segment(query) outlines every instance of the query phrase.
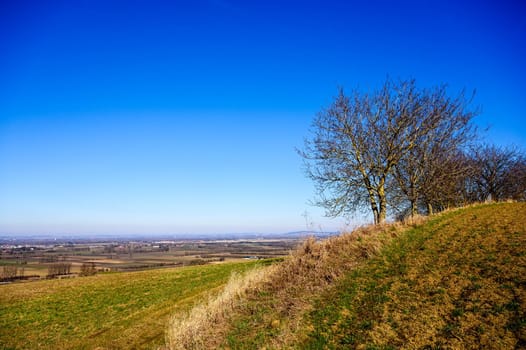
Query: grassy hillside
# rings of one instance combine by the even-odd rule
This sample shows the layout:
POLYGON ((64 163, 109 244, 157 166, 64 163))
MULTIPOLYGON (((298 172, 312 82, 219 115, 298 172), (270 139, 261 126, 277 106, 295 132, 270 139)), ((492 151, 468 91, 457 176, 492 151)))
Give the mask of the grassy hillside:
POLYGON ((390 245, 375 259, 349 274, 333 288, 319 297, 312 312, 306 318, 306 337, 300 347, 308 349, 362 347, 369 349, 395 349, 400 348, 449 349, 472 348, 503 349, 526 348, 526 204, 487 205, 465 209, 443 215, 418 228, 409 231, 390 245))
POLYGON ((67 280, 51 280, 0 286, 0 349, 150 349, 163 342, 165 329, 169 316, 187 310, 197 302, 226 283, 233 272, 246 270, 254 266, 257 262, 244 262, 170 269, 151 270, 138 272, 107 274, 67 280))
POLYGON ((110 274, 67 280, 53 280, 0 286, 0 349, 152 349, 162 344, 169 323, 167 348, 282 349, 389 349, 526 348, 526 203, 503 203, 477 206, 444 213, 426 221, 366 228, 319 242, 307 240, 303 246, 282 262, 257 270, 243 278, 232 279, 222 293, 218 293, 234 272, 246 271, 261 263, 250 262, 110 274), (208 301, 187 314, 197 302, 208 301), (207 299, 217 293, 217 299, 207 299))
MULTIPOLYGON (((473 348, 510 349, 526 348, 526 203, 504 203, 478 206, 453 211, 436 216, 421 224, 395 225, 364 229, 317 243, 309 241, 289 259, 267 271, 259 281, 254 281, 234 303, 228 303, 229 311, 218 317, 216 312, 208 312, 213 316, 203 322, 208 326, 182 332, 172 329, 168 348, 280 349, 284 348, 309 349, 450 349, 473 348)), ((191 324, 191 317, 185 324, 191 324)))

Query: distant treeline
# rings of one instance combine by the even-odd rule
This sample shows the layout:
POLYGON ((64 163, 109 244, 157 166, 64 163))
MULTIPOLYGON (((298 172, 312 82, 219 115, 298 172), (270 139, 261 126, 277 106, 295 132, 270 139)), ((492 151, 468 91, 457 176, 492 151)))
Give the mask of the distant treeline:
POLYGON ((58 262, 56 263, 50 264, 48 267, 48 275, 46 275, 50 278, 55 277, 61 275, 67 275, 71 273, 71 268, 72 264, 68 262, 58 262))

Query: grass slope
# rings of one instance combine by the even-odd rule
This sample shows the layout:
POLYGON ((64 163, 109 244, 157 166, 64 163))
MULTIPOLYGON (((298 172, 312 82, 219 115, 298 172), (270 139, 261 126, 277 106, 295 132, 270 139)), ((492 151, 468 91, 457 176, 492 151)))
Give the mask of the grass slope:
POLYGON ((257 262, 246 262, 168 269, 151 270, 138 272, 108 274, 67 280, 51 280, 0 286, 0 349, 147 349, 163 343, 166 324, 171 315, 187 310, 211 292, 224 285, 234 271, 240 272, 253 267, 257 262))
POLYGON ((424 223, 402 226, 398 224, 372 228, 365 228, 320 242, 307 241, 304 246, 270 272, 263 282, 254 284, 228 316, 201 334, 194 334, 200 341, 193 341, 194 348, 203 348, 198 344, 207 344, 208 348, 241 349, 466 349, 474 348, 503 349, 526 348, 526 203, 501 203, 475 206, 443 213, 428 220, 424 223))
POLYGON ((413 349, 474 348, 501 349, 526 348, 526 203, 486 205, 455 211, 433 219, 427 224, 409 231, 391 244, 376 258, 348 275, 334 288, 321 296, 315 304, 315 310, 309 314, 306 329, 308 333, 301 347, 305 349, 338 348, 390 349, 407 348, 413 349))
POLYGON ((296 340, 296 335, 300 329, 302 316, 309 308, 312 298, 321 293, 340 279, 343 275, 379 252, 380 248, 399 235, 405 228, 400 225, 362 228, 353 232, 317 242, 313 239, 306 240, 303 245, 281 263, 270 266, 249 275, 250 283, 241 283, 242 289, 241 293, 228 292, 236 288, 236 283, 229 285, 227 290, 220 294, 219 299, 198 307, 189 316, 182 319, 176 317, 168 329, 168 341, 165 347, 170 350, 211 348, 246 349, 271 348, 290 348, 296 340), (225 305, 229 311, 224 312, 221 305, 225 305), (183 324, 184 330, 180 331, 183 324))

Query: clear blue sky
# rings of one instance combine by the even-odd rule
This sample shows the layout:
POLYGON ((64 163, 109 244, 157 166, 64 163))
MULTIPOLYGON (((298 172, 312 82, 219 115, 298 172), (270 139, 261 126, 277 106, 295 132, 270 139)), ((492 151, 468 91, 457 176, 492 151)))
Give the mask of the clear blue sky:
POLYGON ((304 210, 315 227, 327 230, 341 229, 345 221, 322 218, 323 211, 306 204, 314 195, 313 185, 305 178, 295 148, 302 146, 314 114, 329 103, 339 87, 369 89, 377 87, 388 75, 395 78, 415 78, 422 87, 448 82, 452 93, 460 89, 477 90, 475 103, 482 106, 482 115, 475 121, 483 128, 491 124, 487 137, 490 142, 526 147, 526 13, 523 1, 233 1, 225 0, 123 1, 99 0, 29 1, 0 1, 0 234, 19 234, 281 232, 305 229, 304 210))

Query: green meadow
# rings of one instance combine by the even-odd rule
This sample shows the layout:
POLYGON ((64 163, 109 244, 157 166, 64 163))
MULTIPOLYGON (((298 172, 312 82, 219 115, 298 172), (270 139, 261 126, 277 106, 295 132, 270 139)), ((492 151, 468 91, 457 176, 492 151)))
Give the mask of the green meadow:
POLYGON ((0 349, 150 349, 164 343, 164 335, 169 317, 189 309, 225 284, 232 273, 245 271, 259 263, 252 261, 180 268, 172 268, 124 273, 104 274, 66 280, 49 280, 0 286, 0 349))

